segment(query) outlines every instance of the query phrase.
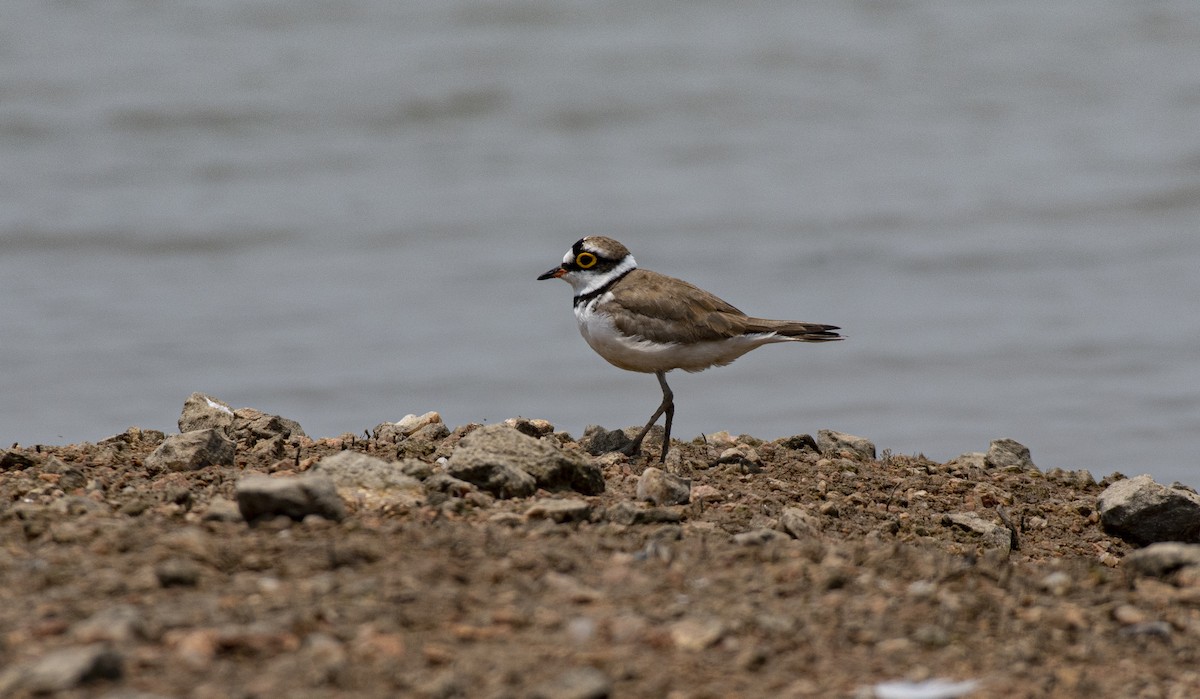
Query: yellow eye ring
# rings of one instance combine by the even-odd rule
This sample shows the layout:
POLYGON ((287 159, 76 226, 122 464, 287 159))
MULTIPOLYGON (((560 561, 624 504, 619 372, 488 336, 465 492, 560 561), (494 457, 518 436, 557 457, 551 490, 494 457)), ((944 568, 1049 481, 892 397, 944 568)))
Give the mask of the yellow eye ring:
POLYGON ((596 265, 599 259, 593 254, 589 252, 581 252, 576 256, 575 261, 576 265, 582 269, 588 269, 596 265))

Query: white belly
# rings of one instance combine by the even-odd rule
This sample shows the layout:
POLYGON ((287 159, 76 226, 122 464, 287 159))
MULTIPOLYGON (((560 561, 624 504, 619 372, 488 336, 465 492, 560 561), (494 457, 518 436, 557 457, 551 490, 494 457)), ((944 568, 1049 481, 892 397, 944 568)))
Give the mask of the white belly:
POLYGON ((746 353, 764 344, 789 340, 773 333, 747 335, 727 339, 684 344, 655 342, 641 338, 633 338, 621 334, 607 314, 595 312, 595 307, 606 299, 602 297, 592 303, 581 305, 575 309, 580 332, 591 348, 610 363, 625 370, 649 373, 679 369, 692 372, 727 364, 746 353))

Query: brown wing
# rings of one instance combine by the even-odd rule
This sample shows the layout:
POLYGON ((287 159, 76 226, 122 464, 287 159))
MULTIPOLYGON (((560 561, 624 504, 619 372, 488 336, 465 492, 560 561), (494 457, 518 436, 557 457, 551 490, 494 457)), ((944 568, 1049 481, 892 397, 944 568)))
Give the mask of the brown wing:
POLYGON ((738 309, 712 294, 684 281, 644 269, 635 269, 612 288, 614 299, 629 314, 613 313, 614 322, 621 332, 657 342, 678 342, 689 343, 733 337, 744 333, 747 316, 738 309))
POLYGON ((638 268, 632 271, 611 289, 614 299, 627 313, 613 313, 614 323, 621 332, 657 342, 673 342, 692 343, 709 340, 720 340, 745 334, 774 332, 799 341, 819 342, 843 339, 835 331, 837 326, 809 323, 752 318, 722 299, 687 282, 651 271, 638 268))

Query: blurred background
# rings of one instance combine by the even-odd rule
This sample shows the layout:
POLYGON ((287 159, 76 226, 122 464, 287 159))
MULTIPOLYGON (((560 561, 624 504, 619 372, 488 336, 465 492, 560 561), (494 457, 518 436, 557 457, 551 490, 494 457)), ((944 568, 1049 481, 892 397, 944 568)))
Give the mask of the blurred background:
POLYGON ((331 436, 435 409, 452 425, 537 416, 579 436, 586 424, 641 425, 661 400, 654 378, 610 368, 578 337, 566 283, 534 280, 583 235, 604 233, 627 243, 643 267, 688 279, 755 315, 838 324, 850 338, 844 344, 767 346, 718 371, 672 375, 679 439, 724 429, 768 439, 829 428, 870 437, 883 449, 944 460, 1007 436, 1028 445, 1038 466, 1138 474, 1200 486, 1200 4, 1190 0, 1145 3, 1023 2, 589 2, 582 0, 213 0, 191 3, 8 0, 0 30, 0 444, 92 442, 134 425, 172 432, 185 397, 194 390, 298 420, 311 436, 331 436))

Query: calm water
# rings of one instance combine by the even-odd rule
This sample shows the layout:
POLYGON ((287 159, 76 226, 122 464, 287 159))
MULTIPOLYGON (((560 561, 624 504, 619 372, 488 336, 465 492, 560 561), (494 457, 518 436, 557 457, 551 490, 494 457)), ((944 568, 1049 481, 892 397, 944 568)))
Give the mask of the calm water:
POLYGON ((836 345, 767 347, 722 370, 673 377, 680 438, 723 429, 771 438, 829 427, 870 437, 882 448, 946 459, 1008 436, 1029 445, 1039 466, 1139 473, 1200 484, 1200 5, 1191 0, 1148 3, 749 2, 736 3, 376 0, 172 3, 7 1, 0 44, 0 444, 97 440, 133 425, 172 431, 184 398, 194 389, 296 419, 314 436, 337 435, 434 408, 451 424, 541 416, 578 435, 586 424, 641 425, 661 398, 653 377, 617 371, 592 354, 576 333, 567 284, 535 281, 582 234, 603 233, 626 242, 643 266, 689 279, 754 314, 840 324, 851 340, 836 345))

